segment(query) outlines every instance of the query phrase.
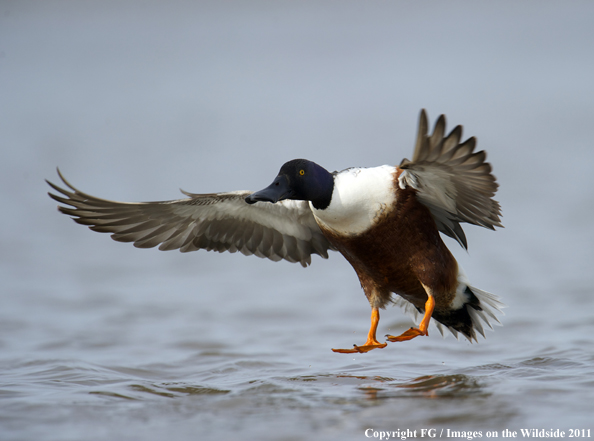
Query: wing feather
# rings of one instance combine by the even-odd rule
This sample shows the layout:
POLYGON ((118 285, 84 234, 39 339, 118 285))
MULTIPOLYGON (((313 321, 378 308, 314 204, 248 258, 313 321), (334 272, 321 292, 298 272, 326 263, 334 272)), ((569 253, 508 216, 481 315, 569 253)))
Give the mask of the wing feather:
POLYGON ((462 127, 458 125, 445 137, 446 120, 443 114, 437 120, 432 134, 428 135, 428 120, 424 108, 420 115, 418 134, 412 161, 404 159, 400 165, 401 172, 398 183, 401 188, 411 187, 417 190, 418 200, 429 208, 440 231, 458 241, 463 247, 467 249, 467 240, 459 223, 465 222, 491 229, 502 226, 500 219, 501 213, 500 204, 493 199, 498 187, 490 164, 486 162, 486 155, 485 151, 474 152, 476 145, 476 138, 472 137, 461 143, 462 127))
POLYGON ((252 255, 277 261, 284 259, 291 262, 299 262, 303 266, 310 265, 312 253, 328 258, 328 249, 333 249, 319 228, 307 202, 286 200, 275 204, 260 202, 249 206, 244 199, 252 192, 242 191, 228 193, 198 194, 183 192, 188 198, 168 201, 134 203, 113 201, 95 197, 78 190, 68 182, 58 170, 58 174, 67 188, 46 181, 59 194, 49 193, 50 197, 60 203, 58 207, 61 212, 72 217, 74 221, 98 232, 111 233, 114 241, 131 242, 138 248, 150 248, 158 246, 161 251, 179 249, 182 253, 202 249, 218 251, 240 252, 245 255, 252 255))

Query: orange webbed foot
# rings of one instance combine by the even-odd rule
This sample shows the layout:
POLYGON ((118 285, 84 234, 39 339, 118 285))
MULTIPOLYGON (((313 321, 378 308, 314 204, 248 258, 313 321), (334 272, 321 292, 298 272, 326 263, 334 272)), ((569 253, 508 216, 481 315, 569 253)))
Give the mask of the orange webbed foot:
POLYGON ((418 336, 428 336, 428 328, 431 317, 434 309, 435 303, 433 295, 429 294, 430 290, 426 287, 425 288, 428 293, 428 298, 425 304, 425 311, 424 316, 418 328, 412 327, 403 333, 399 336, 386 335, 387 340, 391 342, 398 342, 410 340, 418 336))
POLYGON ((372 308, 371 321, 371 326, 368 335, 367 340, 364 345, 360 346, 356 345, 353 345, 353 349, 332 349, 333 352, 342 353, 365 353, 378 348, 383 348, 387 346, 387 343, 379 343, 376 338, 376 332, 379 321, 379 311, 377 307, 372 308))
POLYGON ((353 345, 353 349, 332 349, 333 352, 342 353, 365 353, 378 348, 383 348, 387 346, 387 342, 382 344, 376 341, 377 342, 366 342, 363 346, 353 345))
POLYGON ((406 331, 399 336, 386 335, 387 340, 391 342, 398 342, 410 340, 418 336, 428 336, 427 330, 423 331, 420 329, 412 327, 406 331))

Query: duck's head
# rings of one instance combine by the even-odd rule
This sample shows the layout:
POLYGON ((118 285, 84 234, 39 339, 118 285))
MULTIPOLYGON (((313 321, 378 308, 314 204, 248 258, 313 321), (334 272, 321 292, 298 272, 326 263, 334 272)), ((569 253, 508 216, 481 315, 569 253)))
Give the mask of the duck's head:
POLYGON ((326 169, 311 161, 303 159, 295 159, 284 164, 281 168, 277 176, 271 185, 246 197, 245 201, 249 204, 253 204, 259 201, 275 203, 285 199, 311 201, 313 205, 316 209, 326 209, 330 203, 334 186, 334 178, 326 169))

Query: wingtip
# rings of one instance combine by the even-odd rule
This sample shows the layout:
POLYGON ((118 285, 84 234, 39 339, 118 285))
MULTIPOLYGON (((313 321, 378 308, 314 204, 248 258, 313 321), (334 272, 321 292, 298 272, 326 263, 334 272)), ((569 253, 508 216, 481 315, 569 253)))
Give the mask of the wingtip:
POLYGON ((442 141, 443 137, 445 136, 447 124, 447 120, 445 114, 441 114, 437 119, 435 123, 433 132, 432 136, 438 136, 439 140, 437 141, 442 141))
MULTIPOLYGON (((56 171, 59 177, 64 184, 72 190, 76 191, 76 188, 71 184, 68 181, 64 176, 60 170, 58 165, 56 168, 56 171)), ((48 182, 48 184, 53 185, 47 180, 46 178, 46 182, 48 182)))
POLYGON ((428 124, 428 119, 427 112, 425 108, 422 108, 419 115, 419 130, 422 127, 426 128, 423 134, 427 134, 428 124))
POLYGON ((413 155, 413 162, 418 159, 418 158, 421 153, 422 147, 425 143, 428 132, 428 120, 426 110, 422 108, 419 116, 418 129, 414 152, 413 155))
POLYGON ((59 169, 60 168, 57 168, 57 172, 60 178, 64 183, 64 184, 68 186, 69 188, 74 189, 74 188, 66 179, 62 173, 59 169))

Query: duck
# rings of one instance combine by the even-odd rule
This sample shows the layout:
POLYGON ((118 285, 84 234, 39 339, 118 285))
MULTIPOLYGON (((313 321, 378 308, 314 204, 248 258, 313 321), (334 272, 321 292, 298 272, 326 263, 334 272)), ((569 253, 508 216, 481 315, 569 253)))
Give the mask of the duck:
POLYGON ((152 202, 121 202, 102 199, 82 192, 69 183, 57 168, 58 175, 67 189, 46 181, 55 192, 48 195, 59 203, 59 211, 96 232, 107 233, 116 241, 131 242, 138 248, 157 247, 161 250, 236 252, 277 261, 284 260, 308 267, 314 254, 328 259, 329 251, 341 253, 354 269, 371 308, 371 322, 366 341, 347 349, 331 349, 338 353, 365 353, 386 347, 389 342, 401 342, 427 335, 432 318, 442 336, 448 330, 458 339, 460 334, 470 342, 477 341, 477 332, 485 338, 484 328, 502 324, 497 316, 505 306, 498 296, 474 287, 444 242, 441 234, 451 237, 467 250, 467 240, 460 224, 466 223, 490 229, 502 228, 500 204, 493 198, 499 186, 483 151, 475 152, 476 138, 471 137, 462 142, 462 126, 458 125, 446 135, 446 116, 439 116, 430 135, 427 114, 423 108, 419 117, 418 130, 412 160, 403 159, 398 166, 354 167, 332 173, 311 160, 295 159, 284 163, 271 184, 259 191, 238 191, 204 194, 184 192, 183 199, 152 202), (380 342, 376 336, 381 310, 391 303, 401 307, 419 323, 399 335, 386 335, 387 342, 380 342))

